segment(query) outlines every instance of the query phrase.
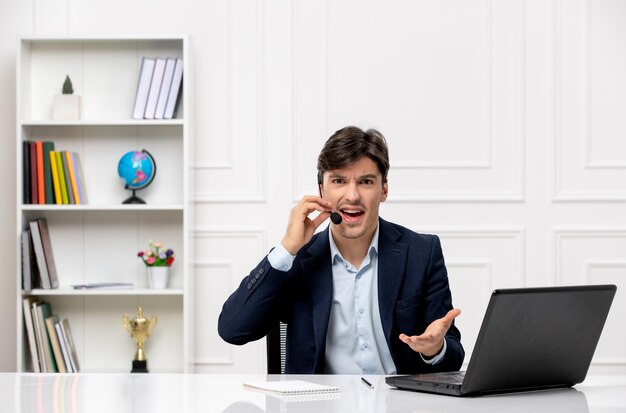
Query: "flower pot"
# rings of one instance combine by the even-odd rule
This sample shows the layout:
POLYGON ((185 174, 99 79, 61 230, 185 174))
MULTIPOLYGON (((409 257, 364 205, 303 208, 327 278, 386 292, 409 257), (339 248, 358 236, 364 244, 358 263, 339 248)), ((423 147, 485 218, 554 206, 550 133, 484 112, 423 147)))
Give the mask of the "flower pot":
POLYGON ((169 267, 165 266, 153 266, 147 267, 148 273, 148 280, 149 288, 154 289, 162 289, 167 288, 168 281, 169 275, 169 267))
POLYGON ((81 117, 81 100, 79 95, 69 94, 59 94, 54 96, 53 109, 53 120, 79 120, 81 117))

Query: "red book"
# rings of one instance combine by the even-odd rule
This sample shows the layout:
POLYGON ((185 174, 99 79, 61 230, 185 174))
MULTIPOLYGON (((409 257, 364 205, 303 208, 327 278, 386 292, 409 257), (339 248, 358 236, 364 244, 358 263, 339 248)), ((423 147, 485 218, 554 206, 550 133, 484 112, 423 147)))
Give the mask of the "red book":
POLYGON ((45 204, 45 196, 44 173, 43 150, 43 141, 36 141, 37 165, 37 172, 38 204, 45 204))
POLYGON ((33 141, 29 142, 30 150, 30 165, 31 187, 31 204, 38 204, 38 183, 37 164, 36 143, 33 141))

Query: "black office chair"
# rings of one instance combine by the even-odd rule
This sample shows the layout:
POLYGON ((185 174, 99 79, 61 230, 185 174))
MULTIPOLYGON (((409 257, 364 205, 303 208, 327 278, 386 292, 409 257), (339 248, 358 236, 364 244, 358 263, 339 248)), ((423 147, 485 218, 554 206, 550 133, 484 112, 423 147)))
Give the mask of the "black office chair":
POLYGON ((267 367, 267 374, 285 374, 286 347, 286 342, 287 324, 279 323, 270 331, 266 337, 267 367))

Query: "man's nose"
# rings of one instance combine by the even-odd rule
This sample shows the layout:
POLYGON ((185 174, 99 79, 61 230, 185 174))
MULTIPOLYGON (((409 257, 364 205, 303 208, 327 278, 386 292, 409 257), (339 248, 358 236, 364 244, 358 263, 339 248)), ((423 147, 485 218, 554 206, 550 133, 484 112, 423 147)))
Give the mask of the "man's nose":
POLYGON ((345 198, 348 202, 352 203, 356 202, 360 200, 360 194, 358 188, 358 186, 356 182, 351 182, 347 185, 346 189, 345 198))

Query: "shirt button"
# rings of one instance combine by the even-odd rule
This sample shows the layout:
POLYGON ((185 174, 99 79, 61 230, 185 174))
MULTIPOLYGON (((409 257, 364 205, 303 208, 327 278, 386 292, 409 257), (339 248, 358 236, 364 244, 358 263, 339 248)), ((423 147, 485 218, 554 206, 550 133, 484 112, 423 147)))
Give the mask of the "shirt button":
POLYGON ((359 309, 359 313, 362 314, 364 313, 364 309, 360 308, 362 309, 359 309))

